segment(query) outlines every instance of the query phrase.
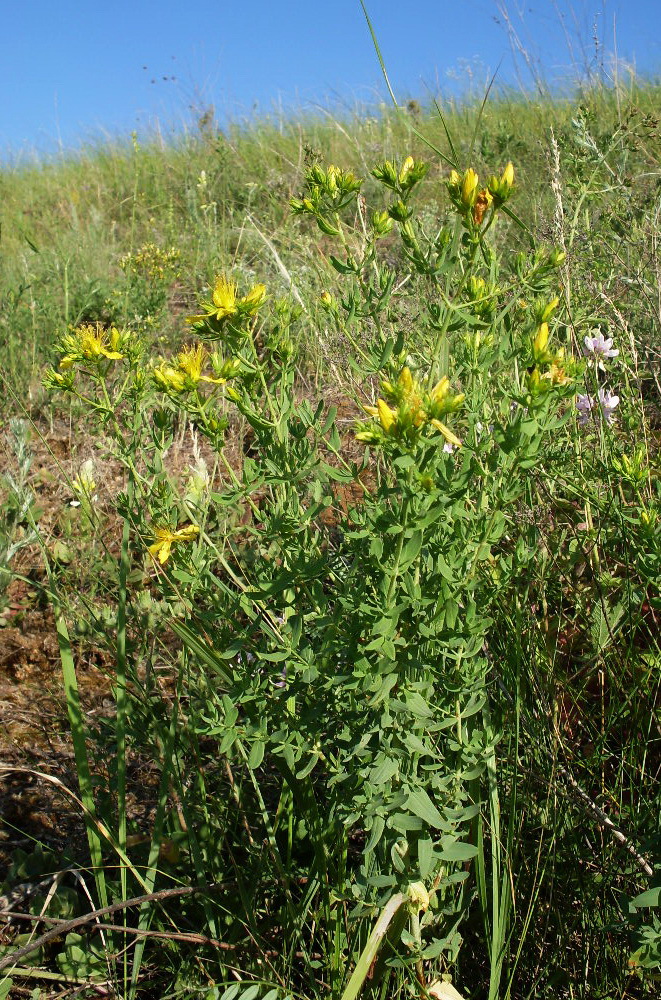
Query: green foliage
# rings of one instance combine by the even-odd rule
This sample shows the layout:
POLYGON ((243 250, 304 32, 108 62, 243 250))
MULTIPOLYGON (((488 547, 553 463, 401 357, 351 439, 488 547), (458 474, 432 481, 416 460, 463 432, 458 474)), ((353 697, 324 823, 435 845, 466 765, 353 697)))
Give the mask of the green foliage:
MULTIPOLYGON (((130 945, 115 928, 105 951, 75 931, 56 957, 60 973, 91 981, 111 968, 119 995, 138 996, 144 971, 175 992, 247 1000, 292 996, 438 993, 445 974, 464 992, 487 997, 581 995, 622 995, 635 968, 640 996, 651 995, 658 961, 658 918, 644 891, 659 830, 654 706, 658 697, 659 531, 658 443, 650 417, 659 405, 651 354, 654 315, 642 265, 655 202, 641 169, 660 163, 645 110, 616 111, 602 92, 576 110, 545 107, 536 119, 550 157, 548 168, 524 139, 534 108, 504 122, 505 105, 486 111, 476 146, 497 163, 458 162, 441 184, 408 126, 387 117, 358 129, 360 157, 336 156, 337 140, 311 126, 303 176, 285 174, 292 135, 268 158, 271 198, 258 155, 260 136, 215 137, 168 154, 167 170, 148 147, 94 161, 115 199, 117 224, 127 236, 98 280, 79 273, 80 264, 31 235, 33 264, 65 277, 62 312, 49 305, 56 359, 43 384, 63 396, 124 477, 116 503, 122 539, 89 560, 94 589, 68 597, 65 586, 81 565, 53 567, 50 577, 98 905, 180 882, 200 888, 175 904, 144 901, 124 918, 139 932, 198 931, 207 942, 130 945), (94 638, 115 660, 116 716, 91 733, 80 709, 68 613, 75 614, 77 638, 94 638), (133 827, 127 808, 132 753, 158 770, 150 829, 133 827), (369 172, 365 150, 378 139, 386 157, 369 172), (602 816, 615 816, 623 840, 610 837, 602 816), (507 164, 515 134, 524 165, 507 164), (155 204, 170 206, 147 237, 155 204), (95 762, 105 762, 103 791, 95 787, 95 762), (565 965, 538 955, 569 955, 565 965), (172 458, 187 440, 185 463, 172 458)), ((112 523, 87 469, 72 485, 79 507, 62 522, 64 538, 100 551, 112 523)), ((16 316, 26 290, 17 284, 2 308, 16 316)), ((469 143, 449 142, 453 163, 469 143)))

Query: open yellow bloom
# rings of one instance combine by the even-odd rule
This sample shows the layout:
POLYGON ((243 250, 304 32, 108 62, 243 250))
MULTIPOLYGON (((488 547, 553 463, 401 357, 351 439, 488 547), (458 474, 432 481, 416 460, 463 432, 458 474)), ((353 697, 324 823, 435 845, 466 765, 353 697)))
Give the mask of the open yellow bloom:
POLYGON ((202 374, 205 365, 209 356, 202 344, 187 348, 178 354, 176 366, 172 363, 163 361, 153 372, 153 377, 158 386, 166 391, 179 392, 195 389, 199 382, 204 382, 218 384, 225 384, 225 379, 202 374))
POLYGON ((223 274, 217 278, 212 297, 213 304, 216 308, 216 318, 220 320, 237 314, 238 310, 236 303, 237 301, 237 285, 223 274))
POLYGON ((195 525, 188 525, 180 529, 173 531, 169 528, 161 527, 155 528, 154 533, 155 541, 147 548, 151 555, 163 565, 170 557, 173 545, 182 542, 189 542, 196 538, 199 534, 199 527, 195 525))
POLYGON ((200 381, 218 384, 223 384, 225 380, 201 374, 208 358, 208 353, 202 345, 198 344, 197 346, 188 348, 181 352, 178 356, 178 368, 182 372, 194 383, 200 381))
POLYGON ((112 360, 122 360, 125 356, 115 348, 121 344, 121 333, 113 328, 110 344, 106 331, 99 325, 86 324, 76 328, 62 339, 61 346, 65 353, 60 362, 60 369, 70 369, 77 362, 88 361, 97 362, 104 358, 112 360))
POLYGON ((188 324, 196 324, 205 320, 215 320, 219 322, 242 315, 252 316, 256 313, 266 298, 266 286, 260 283, 252 287, 245 296, 239 297, 236 283, 222 273, 216 280, 211 301, 201 303, 205 313, 192 316, 187 319, 188 324))

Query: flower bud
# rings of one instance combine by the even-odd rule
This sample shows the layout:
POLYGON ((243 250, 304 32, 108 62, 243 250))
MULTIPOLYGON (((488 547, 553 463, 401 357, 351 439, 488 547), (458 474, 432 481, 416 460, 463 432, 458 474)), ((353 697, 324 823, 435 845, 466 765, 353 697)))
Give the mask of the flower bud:
POLYGON ((511 160, 506 166, 503 172, 501 179, 501 183, 505 185, 509 188, 513 187, 514 179, 514 168, 511 160))
POLYGON ((372 175, 379 181, 391 189, 396 190, 398 186, 398 175, 395 167, 390 161, 386 161, 381 165, 372 169, 372 175))
POLYGON ((541 362, 547 359, 547 347, 549 339, 549 330, 548 323, 542 322, 537 329, 536 334, 533 340, 533 354, 536 361, 541 362))
POLYGON ((415 164, 413 157, 409 155, 405 160, 400 170, 398 179, 400 185, 404 185, 408 176, 413 169, 415 164))
POLYGON ((399 200, 389 207, 388 212, 391 218, 398 222, 404 222, 411 216, 412 212, 400 198, 399 200))
POLYGON ((544 323, 549 320, 551 316, 557 307, 559 303, 559 298, 555 297, 551 302, 546 305, 541 314, 541 322, 544 323))
POLYGON ((416 912, 421 910, 424 912, 428 909, 430 901, 429 895, 423 882, 419 881, 414 883, 409 884, 407 893, 409 906, 416 912))
POLYGON ((393 229, 393 222, 387 211, 375 211, 372 216, 372 226, 376 236, 381 236, 385 235, 393 229))
POLYGON ((383 430, 388 434, 391 430, 396 418, 396 412, 390 408, 384 400, 380 399, 377 402, 377 407, 379 419, 383 430))
POLYGON ((461 201, 463 206, 467 208, 474 206, 477 197, 477 190, 479 179, 477 174, 470 166, 464 173, 461 184, 461 201))

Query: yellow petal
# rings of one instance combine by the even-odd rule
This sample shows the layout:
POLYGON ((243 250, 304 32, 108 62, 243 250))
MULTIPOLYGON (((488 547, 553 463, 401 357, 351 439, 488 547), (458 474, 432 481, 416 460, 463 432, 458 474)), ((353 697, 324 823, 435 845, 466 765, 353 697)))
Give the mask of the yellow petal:
POLYGON ((405 366, 402 371, 399 377, 398 382, 404 393, 404 395, 408 397, 412 393, 414 386, 414 382, 412 374, 408 366, 405 366))
POLYGON ((155 559, 156 557, 162 566, 165 563, 171 554, 172 538, 162 538, 148 547, 148 550, 155 559))
POLYGON ((173 533, 173 539, 175 540, 184 542, 191 541, 199 535, 199 527, 195 525, 188 525, 185 527, 180 529, 173 533))
POLYGON ((384 400, 380 399, 377 402, 378 414, 383 430, 387 433, 389 433, 395 421, 396 413, 388 405, 384 400))
POLYGON ((457 447, 461 447, 461 441, 446 425, 437 419, 433 418, 430 422, 443 436, 447 441, 457 447))
POLYGON ((262 304, 266 297, 266 286, 261 283, 254 286, 247 295, 240 300, 240 304, 243 310, 253 314, 262 304))
POLYGON ((437 402, 443 399, 447 394, 450 384, 448 377, 444 376, 431 391, 431 396, 434 402, 437 402))

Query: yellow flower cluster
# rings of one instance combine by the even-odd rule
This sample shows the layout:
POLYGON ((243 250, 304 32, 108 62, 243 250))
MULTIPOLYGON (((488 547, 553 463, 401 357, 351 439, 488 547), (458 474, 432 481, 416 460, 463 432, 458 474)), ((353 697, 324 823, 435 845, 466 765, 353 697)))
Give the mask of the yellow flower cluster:
POLYGON ((163 361, 153 371, 153 379, 159 389, 176 394, 196 389, 200 382, 222 385, 227 379, 237 374, 239 367, 239 361, 220 362, 216 358, 216 366, 218 370, 219 378, 203 373, 206 365, 210 357, 209 352, 200 344, 185 349, 178 354, 174 362, 163 361))
POLYGON ((494 175, 489 178, 485 187, 480 188, 478 173, 470 166, 462 175, 456 170, 452 170, 447 181, 447 188, 453 203, 462 216, 471 219, 476 226, 480 226, 487 211, 492 205, 496 208, 500 207, 511 195, 514 182, 514 168, 510 161, 505 168, 500 178, 494 175))
POLYGON ((222 274, 216 280, 211 301, 200 303, 205 312, 189 317, 186 322, 191 325, 222 323, 227 320, 231 320, 255 315, 265 300, 266 296, 266 288, 264 284, 260 283, 252 287, 245 296, 239 298, 237 284, 222 274))
POLYGON ((146 243, 137 250, 127 253, 120 259, 119 264, 123 271, 131 270, 151 280, 162 280, 166 278, 177 279, 180 275, 178 265, 181 254, 177 248, 162 249, 153 243, 146 243))
POLYGON ((95 326, 87 324, 74 328, 70 333, 65 335, 60 342, 59 349, 62 354, 59 367, 64 370, 72 368, 76 363, 83 362, 99 363, 105 359, 112 360, 120 360, 126 358, 126 352, 131 336, 128 331, 120 330, 114 327, 107 331, 98 322, 95 326))
POLYGON ((362 406, 366 413, 379 420, 380 432, 371 426, 360 425, 356 435, 357 439, 370 443, 377 443, 382 436, 403 440, 412 443, 426 425, 430 425, 442 435, 446 442, 456 447, 461 446, 461 441, 440 418, 459 409, 466 398, 463 393, 451 394, 449 379, 445 376, 429 391, 424 390, 413 376, 409 368, 405 365, 395 383, 384 381, 381 387, 385 398, 378 398, 376 405, 362 406))
POLYGON ((560 347, 554 351, 550 351, 549 344, 550 335, 549 321, 559 304, 559 300, 556 296, 551 302, 538 301, 534 307, 535 328, 533 333, 531 346, 533 365, 526 375, 527 390, 534 396, 547 392, 552 386, 565 386, 573 380, 565 368, 571 368, 571 359, 566 359, 564 347, 560 347), (540 366, 549 366, 545 372, 540 372, 540 366))

